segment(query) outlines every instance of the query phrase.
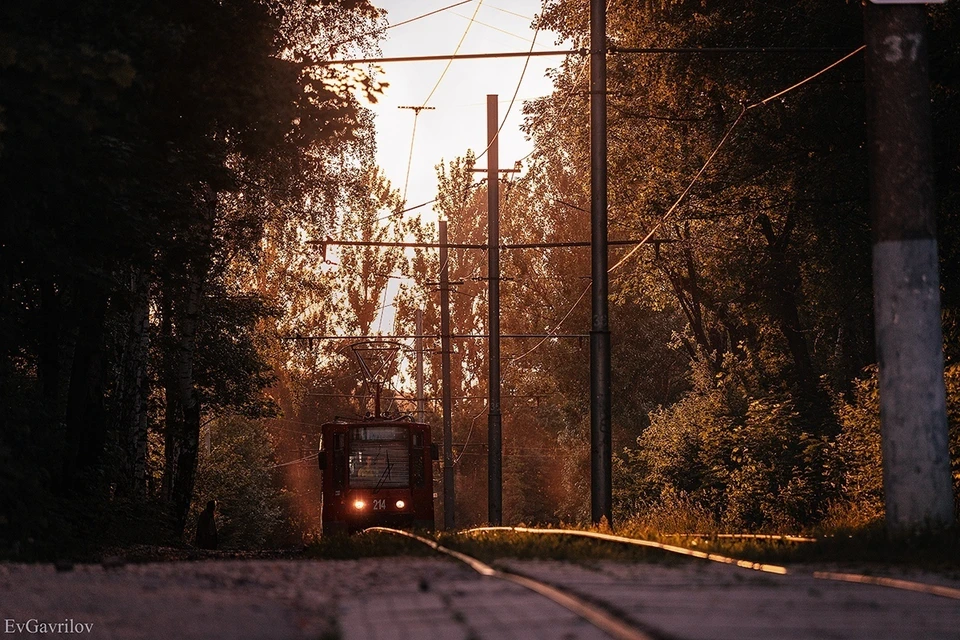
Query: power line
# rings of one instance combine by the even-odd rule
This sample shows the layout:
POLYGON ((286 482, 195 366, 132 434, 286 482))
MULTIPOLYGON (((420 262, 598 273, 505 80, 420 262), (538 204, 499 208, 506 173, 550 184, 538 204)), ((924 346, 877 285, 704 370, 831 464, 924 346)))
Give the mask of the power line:
POLYGON ((534 19, 533 17, 518 13, 498 7, 493 5, 487 4, 487 8, 488 8, 521 18, 532 21, 534 19))
MULTIPOLYGON (((415 114, 412 130, 409 152, 403 191, 402 196, 402 201, 405 205, 413 154, 418 120, 421 111, 425 109, 434 109, 434 107, 426 106, 440 85, 452 63, 452 59, 450 59, 433 87, 423 102, 419 107, 399 107, 413 109, 415 114)), ((454 57, 458 53, 484 0, 480 0, 475 10, 454 51, 454 57)))
MULTIPOLYGON (((705 171, 709 165, 748 111, 763 105, 800 87, 837 66, 865 49, 863 45, 812 75, 791 86, 768 97, 743 108, 739 115, 697 173, 671 207, 663 214, 659 220, 640 243, 612 267, 608 268, 608 273, 612 272, 623 264, 639 250, 663 224, 666 220, 676 209, 705 171)), ((591 287, 591 282, 584 290, 555 328, 556 329, 569 317, 582 300, 591 287)), ((512 364, 540 347, 546 339, 544 339, 522 354, 513 358, 508 364, 512 364)))
POLYGON ((387 29, 395 28, 421 19, 459 6, 473 1, 471 0, 462 0, 460 1, 415 17, 388 26, 387 29))
POLYGON ((322 263, 324 264, 337 267, 336 272, 346 272, 347 275, 351 275, 357 278, 363 278, 364 275, 383 278, 401 280, 415 280, 420 276, 416 276, 402 272, 394 273, 371 272, 367 274, 363 274, 354 268, 344 266, 337 261, 327 260, 322 263))
POLYGON ((433 110, 436 108, 422 105, 420 106, 397 106, 401 109, 409 109, 413 110, 415 115, 413 125, 408 155, 408 160, 405 175, 404 185, 401 198, 401 202, 406 203, 406 198, 413 156, 414 144, 416 135, 418 119, 421 111, 426 110, 433 110))
MULTIPOLYGON (((485 155, 492 145, 497 141, 504 126, 514 105, 521 86, 530 62, 531 57, 534 53, 534 49, 540 28, 539 20, 537 24, 531 44, 526 56, 525 62, 512 97, 502 120, 498 128, 496 133, 487 144, 485 148, 476 156, 475 161, 485 155)), ((547 0, 543 0, 541 7, 541 13, 543 10, 544 4, 547 0)))
POLYGON ((276 464, 271 466, 265 467, 265 469, 271 469, 288 466, 309 460, 318 458, 320 452, 309 455, 301 458, 283 463, 276 464))
POLYGON ((466 450, 475 427, 476 421, 486 410, 486 407, 485 407, 472 418, 470 427, 467 434, 465 441, 458 456, 453 461, 454 466, 458 465, 466 450))
MULTIPOLYGON (((741 112, 737 117, 701 167, 677 199, 650 230, 643 240, 650 238, 665 222, 668 217, 674 212, 706 170, 720 150, 728 140, 747 112, 757 107, 762 106, 806 84, 824 73, 829 71, 865 49, 865 44, 861 46, 814 74, 764 99, 747 106, 743 106, 741 112)), ((643 243, 641 243, 622 258, 613 266, 608 269, 608 273, 613 272, 633 256, 643 243)))
MULTIPOLYGON (((558 197, 549 195, 542 195, 547 199, 565 206, 582 212, 589 213, 589 210, 564 200, 558 197)), ((525 185, 520 181, 510 182, 510 188, 520 188, 534 195, 540 195, 532 188, 525 185)), ((532 152, 520 160, 521 162, 532 154, 532 152)))
POLYGON ((340 46, 364 37, 377 34, 381 32, 405 25, 470 2, 473 0, 462 0, 460 1, 440 8, 414 17, 397 23, 388 25, 381 29, 377 29, 357 35, 336 43, 329 48, 331 52, 340 46))
MULTIPOLYGON (((580 69, 573 81, 573 87, 579 84, 589 66, 589 62, 585 56, 582 57, 580 69)), ((572 91, 567 93, 565 101, 557 113, 565 111, 571 100, 575 92, 572 91)), ((533 155, 537 151, 535 146, 529 153, 517 162, 522 163, 533 155)), ((581 209, 582 211, 589 212, 589 210, 581 209)), ((609 1, 607 7, 609 10, 609 1)))
MULTIPOLYGON (((513 37, 528 43, 532 41, 529 39, 501 28, 488 24, 479 20, 474 20, 475 23, 488 28, 513 37)), ((456 12, 451 12, 451 14, 466 19, 470 19, 466 16, 456 12)))
POLYGON ((423 103, 424 107, 430 101, 449 69, 454 59, 457 59, 459 50, 475 20, 476 15, 483 3, 483 0, 479 0, 474 12, 457 45, 452 56, 441 58, 449 61, 434 86, 423 103))
MULTIPOLYGON (((388 219, 394 216, 400 216, 406 213, 437 202, 440 198, 434 198, 434 199, 391 213, 376 220, 375 222, 380 222, 388 219)), ((470 185, 465 188, 464 193, 465 193, 486 183, 486 178, 482 178, 479 182, 470 185)))

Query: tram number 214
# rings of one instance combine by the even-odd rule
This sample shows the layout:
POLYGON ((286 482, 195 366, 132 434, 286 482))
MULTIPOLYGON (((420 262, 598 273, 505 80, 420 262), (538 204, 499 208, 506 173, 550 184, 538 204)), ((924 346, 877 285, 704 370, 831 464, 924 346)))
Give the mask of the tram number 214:
POLYGON ((386 499, 373 499, 373 510, 377 511, 378 510, 386 510, 386 499))

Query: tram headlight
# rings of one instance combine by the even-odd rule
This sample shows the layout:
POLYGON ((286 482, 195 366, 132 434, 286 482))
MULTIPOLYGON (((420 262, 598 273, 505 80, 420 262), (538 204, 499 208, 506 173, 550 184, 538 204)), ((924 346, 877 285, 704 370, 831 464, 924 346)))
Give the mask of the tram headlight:
POLYGON ((403 509, 406 505, 405 501, 401 500, 397 500, 395 504, 398 509, 403 509))
POLYGON ((358 499, 354 501, 353 505, 356 510, 362 510, 366 507, 366 503, 362 500, 358 499))

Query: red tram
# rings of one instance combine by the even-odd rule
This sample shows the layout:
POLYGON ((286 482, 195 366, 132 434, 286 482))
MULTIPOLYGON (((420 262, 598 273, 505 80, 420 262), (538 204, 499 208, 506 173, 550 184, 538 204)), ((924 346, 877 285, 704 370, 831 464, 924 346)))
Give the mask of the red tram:
POLYGON ((393 419, 381 417, 353 421, 341 419, 322 425, 318 462, 322 475, 322 491, 321 520, 324 534, 351 533, 373 525, 430 530, 434 529, 434 503, 432 461, 438 459, 438 449, 431 441, 429 425, 414 422, 408 417, 393 419))

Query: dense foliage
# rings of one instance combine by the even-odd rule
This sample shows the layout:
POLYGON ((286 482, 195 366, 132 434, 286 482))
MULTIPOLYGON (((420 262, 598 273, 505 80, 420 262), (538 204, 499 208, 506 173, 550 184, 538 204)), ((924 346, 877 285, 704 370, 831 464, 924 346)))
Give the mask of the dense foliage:
MULTIPOLYGON (((862 42, 861 8, 854 3, 675 1, 609 4, 607 37, 614 47, 833 47, 837 52, 785 52, 728 56, 609 55, 610 227, 613 238, 643 238, 650 232, 663 243, 628 253, 611 253, 611 325, 615 342, 614 438, 620 442, 615 478, 616 518, 654 518, 683 509, 703 525, 734 528, 793 527, 855 519, 857 525, 882 514, 879 429, 873 349, 862 60, 857 57, 770 102, 761 102, 817 72, 862 42), (651 331, 673 350, 672 360, 649 345, 651 331), (676 201, 717 148, 718 154, 682 200, 676 201)), ((587 80, 583 61, 571 60, 555 72, 555 94, 527 104, 527 130, 537 144, 526 187, 537 192, 540 218, 587 220, 568 204, 587 207, 589 136, 582 96, 587 80)), ((931 59, 937 141, 943 282, 949 381, 958 335, 952 322, 959 280, 953 256, 958 240, 955 218, 960 150, 948 119, 957 116, 956 44, 949 35, 958 23, 956 7, 933 11, 931 59)), ((580 45, 588 41, 587 6, 562 0, 549 3, 543 24, 580 45)), ((561 377, 554 372, 585 397, 583 381, 561 377)), ((584 487, 586 465, 569 476, 584 487)), ((545 238, 558 238, 559 221, 545 238)), ((951 413, 954 441, 960 425, 951 413)))
POLYGON ((301 252, 299 233, 329 223, 329 205, 342 202, 340 189, 324 188, 353 166, 352 156, 369 152, 371 124, 357 97, 374 98, 379 85, 366 73, 318 68, 310 62, 337 52, 370 51, 383 15, 364 1, 292 0, 42 3, 14 0, 0 6, 0 336, 0 404, 5 426, 0 438, 0 539, 4 551, 30 552, 56 537, 96 537, 96 523, 126 504, 155 504, 174 534, 183 531, 193 497, 201 421, 234 413, 252 417, 276 414, 276 404, 262 393, 275 379, 269 360, 268 327, 287 310, 283 291, 257 291, 248 271, 281 248, 301 252), (82 517, 70 512, 79 503, 82 517))
MULTIPOLYGON (((48 555, 72 539, 124 542, 181 538, 208 498, 219 499, 224 538, 233 546, 299 542, 316 528, 319 480, 315 465, 318 424, 336 415, 354 416, 373 409, 347 342, 318 336, 415 333, 422 313, 428 418, 439 441, 440 383, 438 256, 435 251, 331 244, 307 248, 305 240, 437 241, 436 227, 407 205, 375 164, 374 118, 360 103, 380 90, 374 70, 335 70, 310 64, 329 55, 374 53, 385 17, 364 0, 92 1, 67 5, 14 0, 0 4, 0 467, 0 554, 48 555)), ((610 47, 793 47, 813 50, 706 56, 609 54, 610 237, 651 243, 611 248, 615 520, 638 519, 661 528, 781 528, 869 523, 883 514, 866 183, 863 64, 858 55, 772 100, 765 99, 814 75, 863 42, 859 3, 773 0, 612 0, 607 4, 610 47)), ((563 335, 544 339, 505 339, 503 345, 504 517, 507 522, 586 521, 589 508, 589 342, 579 337, 590 327, 589 250, 567 246, 501 252, 502 333, 563 335)), ((554 93, 525 104, 525 132, 535 145, 522 177, 501 184, 501 238, 506 243, 587 241, 590 191, 587 63, 572 55, 553 72, 554 93)), ((947 387, 955 485, 960 485, 960 143, 955 123, 960 119, 960 7, 931 7, 931 59, 947 387)), ((452 290, 454 434, 458 526, 486 520, 486 343, 471 337, 487 333, 486 254, 454 248, 448 261, 452 290)), ((471 170, 483 159, 471 152, 439 165, 436 212, 449 222, 449 242, 484 243, 486 187, 471 170)), ((548 0, 538 23, 581 48, 588 40, 587 2, 548 0)), ((413 352, 398 361, 383 402, 387 412, 412 412, 413 352)))
MULTIPOLYGON (((863 61, 858 55, 772 100, 765 100, 826 68, 862 43, 862 7, 855 3, 725 1, 608 2, 608 38, 611 47, 795 47, 794 51, 730 55, 635 55, 617 52, 608 56, 610 230, 612 239, 653 238, 644 248, 611 248, 611 308, 616 519, 639 518, 670 527, 793 528, 827 522, 861 524, 882 516, 882 484, 874 367, 863 61)), ((505 518, 514 521, 583 521, 589 510, 589 395, 586 340, 507 341, 503 352, 505 518)), ((504 243, 583 241, 589 228, 589 140, 586 60, 572 56, 553 72, 554 93, 525 104, 525 130, 536 145, 524 178, 502 183, 501 235, 504 243)), ((504 333, 585 333, 590 324, 587 250, 566 247, 502 252, 501 326, 504 333)), ((956 359, 957 242, 956 210, 960 148, 949 122, 958 116, 955 29, 959 13, 955 6, 932 10, 931 41, 948 382, 956 359)), ((457 466, 458 525, 485 520, 485 345, 455 341, 454 389, 467 398, 454 408, 454 447, 457 466)), ((438 211, 449 220, 451 242, 483 242, 486 188, 472 182, 470 154, 439 167, 438 211)), ((450 258, 454 334, 485 332, 485 256, 454 250, 450 258)), ((580 48, 588 43, 588 3, 557 0, 547 3, 539 22, 580 48)), ((440 266, 424 255, 419 268, 435 273, 440 266)), ((424 299, 411 295, 404 318, 424 299)), ((426 302, 430 327, 439 325, 426 302)), ((951 412, 953 441, 960 426, 951 412)))

